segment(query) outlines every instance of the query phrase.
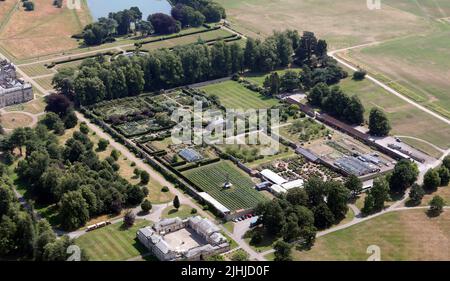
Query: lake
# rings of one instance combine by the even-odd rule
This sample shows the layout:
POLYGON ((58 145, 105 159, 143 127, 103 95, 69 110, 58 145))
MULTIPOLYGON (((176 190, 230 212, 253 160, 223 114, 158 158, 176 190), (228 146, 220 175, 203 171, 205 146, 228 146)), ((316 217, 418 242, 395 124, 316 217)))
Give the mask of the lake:
POLYGON ((143 15, 143 19, 147 19, 148 15, 159 12, 161 13, 170 14, 171 6, 167 0, 87 0, 88 6, 92 15, 93 19, 97 20, 101 17, 107 17, 110 12, 115 12, 123 10, 135 6, 139 8, 143 15))

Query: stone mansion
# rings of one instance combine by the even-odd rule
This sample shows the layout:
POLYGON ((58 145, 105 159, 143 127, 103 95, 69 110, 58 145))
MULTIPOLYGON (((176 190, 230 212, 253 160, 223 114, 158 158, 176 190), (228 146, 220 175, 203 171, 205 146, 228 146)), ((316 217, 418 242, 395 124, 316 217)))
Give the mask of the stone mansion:
POLYGON ((6 60, 0 60, 0 108, 2 108, 11 105, 18 104, 30 101, 34 98, 32 86, 28 83, 17 77, 16 73, 16 69, 14 65, 6 60))
POLYGON ((156 223, 151 227, 142 228, 137 231, 137 239, 144 245, 161 261, 188 260, 203 260, 212 255, 219 254, 230 250, 230 245, 227 239, 220 233, 220 229, 209 220, 198 216, 194 216, 183 220, 177 217, 164 219, 156 223))

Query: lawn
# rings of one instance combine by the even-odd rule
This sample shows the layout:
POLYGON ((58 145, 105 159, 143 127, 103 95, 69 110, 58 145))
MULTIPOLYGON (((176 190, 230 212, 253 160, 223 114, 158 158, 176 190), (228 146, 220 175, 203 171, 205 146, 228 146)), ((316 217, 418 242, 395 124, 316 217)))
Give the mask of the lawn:
POLYGON ((160 41, 150 43, 142 45, 142 49, 147 50, 153 50, 161 48, 169 48, 174 47, 180 45, 185 45, 198 42, 199 39, 205 41, 220 38, 227 37, 233 34, 223 29, 219 29, 210 31, 196 34, 188 35, 182 37, 176 38, 160 41))
MULTIPOLYGON (((265 80, 267 76, 269 76, 270 73, 246 73, 244 78, 252 82, 261 86, 263 86, 265 80)), ((285 74, 288 70, 299 72, 301 71, 301 68, 290 68, 286 69, 283 69, 274 71, 272 72, 277 72, 279 76, 281 76, 285 74)))
POLYGON ((422 260, 448 260, 450 257, 450 243, 448 238, 450 235, 450 228, 448 221, 450 218, 450 212, 446 211, 437 218, 430 218, 426 215, 424 210, 408 210, 388 213, 358 224, 351 227, 328 234, 317 239, 313 248, 309 251, 304 252, 294 251, 293 255, 295 260, 340 260, 344 261, 353 260, 366 260, 371 255, 366 253, 367 247, 371 245, 377 245, 381 251, 381 260, 387 261, 422 260))
POLYGON ((11 56, 16 59, 40 56, 51 53, 55 53, 78 47, 78 42, 70 36, 81 31, 85 24, 90 23, 90 18, 85 1, 82 1, 82 9, 69 9, 65 4, 61 9, 54 6, 53 1, 41 0, 34 0, 35 6, 35 11, 25 11, 21 4, 19 9, 14 11, 9 20, 1 31, 0 37, 1 41, 0 46, 11 56))
POLYGON ((195 184, 209 194, 226 207, 231 210, 246 209, 255 207, 260 202, 266 200, 265 197, 254 189, 254 184, 249 176, 235 166, 229 161, 220 161, 220 162, 197 168, 186 171, 184 175, 195 184), (227 175, 233 186, 229 189, 224 189, 223 185, 226 181, 227 175))
POLYGON ((0 116, 0 124, 6 129, 13 129, 21 127, 26 127, 31 125, 33 121, 32 117, 22 113, 18 113, 14 112, 15 113, 5 113, 0 116))
POLYGON ((409 104, 405 101, 391 94, 368 80, 358 81, 351 80, 351 77, 340 82, 341 89, 350 95, 357 95, 361 100, 366 110, 365 117, 368 121, 368 116, 371 108, 376 107, 383 109, 391 122, 392 128, 391 134, 402 136, 410 136, 425 140, 442 148, 450 147, 450 126, 438 119, 409 104))
POLYGON ((42 87, 46 90, 48 91, 53 90, 53 87, 52 82, 53 76, 46 76, 44 77, 35 79, 35 83, 36 82, 42 87))
MULTIPOLYGON (((301 32, 305 30, 313 31, 321 37, 325 38, 333 49, 350 46, 412 34, 420 33, 429 29, 429 24, 421 17, 407 11, 385 5, 385 1, 382 1, 382 9, 376 10, 369 10, 364 0, 343 0, 337 1, 321 0, 216 0, 224 6, 227 12, 227 18, 235 29, 253 37, 264 37, 271 34, 273 30, 297 29, 301 32)), ((410 1, 409 6, 415 5, 414 1, 410 1)), ((446 0, 438 0, 442 2, 446 0)))
POLYGON ((172 206, 169 206, 165 209, 164 210, 162 214, 162 218, 173 218, 178 217, 182 219, 189 217, 194 215, 191 213, 192 207, 191 207, 187 205, 180 205, 180 207, 181 208, 177 209, 172 206))
POLYGON ((382 44, 361 49, 352 50, 348 55, 351 61, 353 61, 357 64, 363 64, 370 72, 388 77, 389 82, 391 86, 397 89, 403 94, 450 119, 450 50, 448 47, 450 44, 450 27, 445 29, 424 35, 419 35, 397 40, 386 42, 382 44))
POLYGON ((124 228, 121 222, 104 227, 85 234, 76 240, 75 243, 86 253, 90 260, 97 261, 123 261, 147 253, 148 251, 136 238, 136 234, 137 230, 151 224, 149 221, 140 220, 136 220, 135 224, 130 228, 124 228))
POLYGON ((25 72, 28 76, 32 77, 50 74, 51 74, 55 73, 53 71, 42 64, 34 64, 30 65, 25 65, 20 67, 21 70, 25 72))
POLYGON ((203 90, 209 95, 214 95, 219 97, 221 104, 227 108, 232 109, 260 109, 269 108, 272 106, 279 104, 278 100, 261 96, 259 93, 252 91, 246 88, 242 85, 237 82, 233 81, 225 81, 225 82, 214 84, 209 85, 201 88, 203 90))
POLYGON ((450 204, 450 183, 448 186, 444 187, 440 187, 434 192, 426 194, 423 198, 421 204, 421 206, 428 206, 433 197, 437 195, 441 196, 445 201, 446 205, 449 206, 450 204))

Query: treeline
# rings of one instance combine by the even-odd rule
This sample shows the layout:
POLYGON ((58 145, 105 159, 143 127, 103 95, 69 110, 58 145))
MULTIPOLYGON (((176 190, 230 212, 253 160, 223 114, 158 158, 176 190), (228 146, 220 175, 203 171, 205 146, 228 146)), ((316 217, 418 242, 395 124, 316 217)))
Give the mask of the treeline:
POLYGON ((19 161, 16 170, 19 179, 29 190, 38 203, 45 204, 56 204, 57 219, 61 227, 66 230, 76 229, 84 225, 90 218, 104 214, 119 214, 124 207, 139 205, 149 191, 138 185, 132 185, 118 175, 119 166, 116 162, 120 155, 115 149, 105 160, 100 160, 94 150, 94 145, 90 140, 88 136, 89 131, 86 125, 82 123, 79 131, 74 132, 72 137, 68 139, 64 145, 59 145, 58 140, 54 133, 49 131, 47 117, 33 129, 27 128, 18 128, 2 142, 2 149, 10 153, 16 149, 24 147, 26 152, 23 159, 19 161))
MULTIPOLYGON (((285 67, 292 63, 294 47, 301 44, 295 40, 301 40, 296 31, 276 32, 264 41, 249 39, 244 48, 236 43, 227 44, 219 41, 210 47, 203 44, 195 44, 175 47, 173 50, 161 49, 142 56, 134 56, 130 58, 122 56, 112 61, 106 61, 102 58, 84 60, 77 71, 66 69, 60 70, 53 80, 53 85, 59 92, 64 94, 77 104, 88 105, 107 100, 137 95, 143 92, 156 91, 228 76, 232 74, 249 70, 255 72, 268 72, 280 67, 285 67)), ((327 77, 317 78, 317 83, 323 79, 330 83, 341 80, 347 74, 337 65, 335 60, 325 55, 320 58, 321 64, 311 64, 310 67, 315 68, 312 72, 328 73, 327 77), (328 78, 332 76, 332 81, 328 78)))
MULTIPOLYGON (((58 239, 47 220, 43 219, 38 221, 33 213, 33 209, 27 209, 23 208, 15 196, 13 190, 13 185, 5 165, 1 164, 0 167, 0 259, 5 260, 26 260, 49 261, 66 261, 70 255, 66 252, 69 246, 74 244, 72 240, 67 236, 58 239)), ((83 252, 81 252, 81 260, 87 260, 83 252)))
POLYGON ((350 124, 360 124, 364 122, 364 114, 365 110, 359 98, 355 95, 350 97, 350 96, 342 91, 339 86, 330 87, 324 83, 319 83, 311 89, 308 95, 308 100, 311 105, 319 107, 331 115, 350 124))
POLYGON ((86 45, 98 45, 103 43, 115 41, 115 36, 121 36, 139 32, 143 36, 147 36, 153 34, 167 34, 178 33, 182 28, 189 27, 198 27, 202 25, 206 22, 211 23, 219 21, 226 16, 224 8, 215 2, 203 0, 201 1, 178 1, 171 11, 171 15, 160 13, 149 15, 147 19, 142 19, 143 15, 138 7, 133 7, 117 12, 109 13, 108 18, 102 17, 96 22, 86 25, 81 34, 74 35, 75 38, 83 38, 86 45))
MULTIPOLYGON (((226 13, 224 8, 218 3, 211 0, 171 0, 172 4, 174 4, 174 8, 172 10, 172 16, 184 24, 182 20, 187 18, 183 17, 178 18, 179 11, 183 11, 182 14, 193 14, 196 12, 202 15, 204 19, 204 21, 212 23, 213 22, 218 22, 222 19, 226 19, 226 13)), ((198 15, 193 17, 193 18, 198 17, 198 15)))
POLYGON ((314 243, 317 229, 325 229, 339 222, 345 217, 348 210, 347 204, 351 194, 349 189, 341 183, 336 181, 331 181, 325 182, 318 178, 313 178, 305 182, 304 189, 296 188, 288 191, 286 195, 281 195, 271 201, 259 204, 256 209, 256 213, 261 216, 259 220, 264 227, 252 232, 251 243, 257 244, 261 242, 264 231, 272 236, 281 238, 288 243, 296 242, 301 249, 309 249, 314 243))

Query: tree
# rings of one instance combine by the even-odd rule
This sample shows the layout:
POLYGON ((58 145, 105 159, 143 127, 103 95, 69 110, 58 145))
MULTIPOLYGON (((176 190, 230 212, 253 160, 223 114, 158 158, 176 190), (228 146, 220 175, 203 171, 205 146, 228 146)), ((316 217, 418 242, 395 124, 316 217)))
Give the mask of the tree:
POLYGON ((435 169, 430 169, 425 173, 423 181, 423 188, 428 191, 433 191, 437 189, 440 185, 441 181, 438 171, 435 169))
POLYGON ((77 124, 78 123, 78 119, 76 115, 73 111, 70 111, 66 116, 63 121, 64 123, 65 128, 68 129, 74 128, 77 124))
POLYGON ((180 206, 180 202, 178 196, 175 196, 174 200, 173 201, 173 206, 178 210, 180 206))
POLYGON ((319 229, 324 229, 328 228, 335 223, 335 218, 332 212, 329 208, 326 203, 321 203, 315 207, 314 210, 314 222, 315 226, 319 229))
POLYGON ((354 197, 362 191, 363 185, 362 181, 355 175, 352 174, 347 178, 345 182, 345 186, 351 193, 352 197, 354 197))
POLYGON ((63 195, 61 200, 59 204, 60 208, 59 215, 61 219, 61 226, 66 230, 73 230, 78 228, 84 225, 89 219, 89 213, 88 209, 89 207, 82 195, 80 191, 69 191, 63 195))
POLYGON ((47 112, 53 112, 59 115, 60 118, 64 118, 72 109, 73 105, 69 98, 67 96, 60 94, 51 94, 51 95, 45 97, 47 104, 45 108, 46 113, 47 112))
POLYGON ((440 185, 443 186, 447 186, 449 184, 450 180, 450 172, 448 168, 444 166, 441 166, 438 170, 438 172, 440 180, 440 185))
POLYGON ((389 121, 384 112, 380 109, 376 108, 372 108, 370 112, 369 121, 369 131, 371 135, 378 136, 387 136, 391 130, 391 126, 389 121))
POLYGON ((375 200, 373 195, 369 192, 365 198, 363 207, 361 210, 362 213, 366 215, 373 213, 375 208, 375 200))
POLYGON ((374 180, 373 186, 370 192, 374 199, 374 211, 379 211, 383 209, 386 201, 390 200, 389 191, 390 190, 389 185, 385 177, 381 177, 374 180))
POLYGON ((273 260, 278 261, 292 261, 291 251, 292 249, 292 245, 284 241, 280 240, 281 241, 277 241, 274 246, 275 252, 274 251, 275 259, 273 260))
POLYGON ((101 138, 98 143, 98 146, 97 150, 100 151, 105 151, 109 144, 109 141, 105 139, 101 138))
POLYGON ((143 212, 147 213, 152 209, 152 205, 150 201, 146 199, 141 203, 141 208, 143 212))
POLYGON ((417 165, 413 162, 409 160, 403 159, 397 162, 391 175, 389 181, 390 190, 393 192, 403 192, 414 183, 417 179, 419 172, 417 165))
POLYGON ((140 204, 144 198, 145 196, 140 186, 136 185, 131 185, 127 190, 126 195, 127 193, 127 203, 134 206, 140 204))
POLYGON ((160 34, 168 34, 177 33, 179 32, 181 28, 179 23, 172 17, 168 15, 161 13, 156 13, 149 16, 148 20, 152 25, 155 31, 155 33, 160 34))
POLYGON ((154 31, 153 25, 148 21, 140 21, 137 26, 137 30, 141 32, 142 36, 146 36, 151 35, 154 31))
POLYGON ((149 183, 150 177, 149 173, 145 171, 141 171, 140 174, 141 180, 141 184, 146 185, 149 183))
POLYGON ((450 155, 446 156, 443 160, 442 165, 446 167, 446 168, 450 170, 450 155))
POLYGON ((423 188, 419 185, 417 184, 413 184, 413 185, 411 188, 410 195, 409 193, 410 200, 410 204, 415 205, 415 206, 420 204, 425 194, 425 192, 423 188))
POLYGON ((300 82, 299 75, 297 72, 290 70, 289 70, 281 77, 280 82, 280 84, 284 91, 289 92, 291 92, 300 87, 300 82))
POLYGON ((249 257, 249 256, 245 251, 241 250, 238 250, 234 252, 231 258, 232 261, 248 261, 249 257))
POLYGON ((347 204, 350 197, 350 191, 344 186, 339 182, 335 181, 331 181, 326 183, 327 204, 335 219, 335 221, 339 221, 345 217, 348 211, 348 207, 347 204))
POLYGON ((124 224, 126 227, 130 227, 134 225, 135 221, 135 217, 134 213, 130 210, 129 210, 127 211, 126 212, 124 218, 124 224))
POLYGON ((302 206, 307 206, 308 202, 308 196, 305 190, 300 188, 293 188, 288 191, 286 195, 286 200, 295 206, 301 205, 302 206))
POLYGON ((353 74, 353 80, 358 81, 363 80, 365 77, 367 73, 366 71, 360 69, 360 70, 355 71, 353 74))
POLYGON ((26 11, 33 11, 35 9, 35 5, 34 2, 30 1, 24 1, 23 3, 23 7, 24 7, 26 11))
POLYGON ((432 216, 437 216, 442 212, 445 205, 445 200, 441 197, 439 195, 435 195, 430 202, 429 214, 432 216))

